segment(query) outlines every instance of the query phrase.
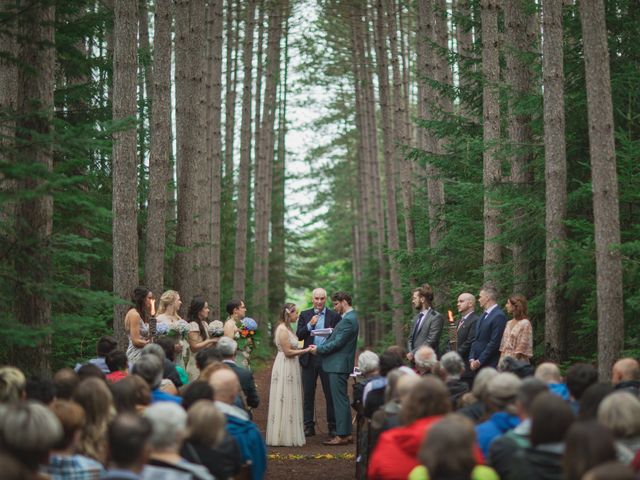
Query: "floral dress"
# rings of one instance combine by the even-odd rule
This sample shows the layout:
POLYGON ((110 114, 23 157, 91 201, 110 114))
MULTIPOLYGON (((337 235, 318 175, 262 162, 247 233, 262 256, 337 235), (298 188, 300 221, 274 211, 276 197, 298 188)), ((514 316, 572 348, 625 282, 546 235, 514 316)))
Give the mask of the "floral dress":
MULTIPOLYGON (((141 357, 142 348, 136 347, 133 343, 130 335, 130 331, 127 331, 128 336, 129 340, 127 349, 126 353, 128 361, 129 366, 131 366, 141 357)), ((146 324, 142 318, 140 320, 140 325, 139 329, 140 337, 145 340, 149 340, 149 327, 147 323, 146 324)))
POLYGON ((522 320, 511 319, 506 326, 503 335, 500 348, 501 358, 509 356, 510 357, 528 362, 533 355, 533 335, 531 323, 528 319, 520 319, 522 320))
POLYGON ((273 446, 301 446, 305 444, 302 403, 302 386, 300 365, 297 357, 286 358, 278 339, 279 329, 286 329, 291 348, 297 348, 298 340, 294 333, 281 324, 275 331, 275 344, 278 350, 273 366, 270 389, 268 419, 266 434, 266 444, 273 446))

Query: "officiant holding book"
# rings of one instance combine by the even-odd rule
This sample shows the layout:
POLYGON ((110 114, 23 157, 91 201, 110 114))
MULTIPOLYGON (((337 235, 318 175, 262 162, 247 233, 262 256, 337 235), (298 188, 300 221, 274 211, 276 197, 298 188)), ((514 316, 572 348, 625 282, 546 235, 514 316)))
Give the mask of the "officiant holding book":
MULTIPOLYGON (((318 377, 320 378, 325 399, 328 425, 328 432, 331 437, 335 437, 335 417, 328 377, 322 368, 322 358, 308 353, 300 356, 303 392, 303 407, 304 429, 305 436, 309 437, 315 435, 315 395, 318 377)), ((326 307, 327 293, 323 288, 315 288, 312 293, 313 308, 301 312, 298 320, 296 333, 299 340, 304 342, 303 348, 313 345, 319 346, 326 340, 326 336, 313 334, 315 330, 335 328, 342 316, 326 307)))

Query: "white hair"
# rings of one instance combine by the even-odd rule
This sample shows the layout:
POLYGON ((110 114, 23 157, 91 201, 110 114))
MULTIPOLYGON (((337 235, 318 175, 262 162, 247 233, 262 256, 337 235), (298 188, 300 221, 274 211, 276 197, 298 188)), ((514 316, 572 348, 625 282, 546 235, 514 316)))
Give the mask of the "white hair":
POLYGON ((217 349, 220 354, 224 357, 229 357, 234 355, 237 349, 237 342, 229 337, 224 336, 219 339, 217 345, 217 349))
POLYGON ((153 449, 159 450, 172 449, 179 450, 182 441, 186 434, 187 422, 187 414, 183 408, 174 402, 159 402, 153 404, 145 410, 143 414, 150 422, 152 426, 152 433, 149 441, 153 449))
POLYGON ((465 364, 461 356, 455 351, 451 351, 443 355, 441 359, 441 365, 449 377, 459 378, 463 372, 465 368, 465 364))
POLYGON ((436 354, 434 350, 430 347, 426 346, 422 346, 416 351, 414 355, 414 359, 415 363, 418 368, 427 369, 432 368, 437 363, 438 359, 436 354))
POLYGON ((363 374, 368 374, 378 369, 379 367, 379 356, 375 353, 371 351, 367 350, 358 355, 358 366, 360 370, 363 374))
POLYGON ((326 290, 320 287, 316 288, 312 291, 312 296, 318 296, 323 295, 321 296, 327 297, 327 293, 326 290))

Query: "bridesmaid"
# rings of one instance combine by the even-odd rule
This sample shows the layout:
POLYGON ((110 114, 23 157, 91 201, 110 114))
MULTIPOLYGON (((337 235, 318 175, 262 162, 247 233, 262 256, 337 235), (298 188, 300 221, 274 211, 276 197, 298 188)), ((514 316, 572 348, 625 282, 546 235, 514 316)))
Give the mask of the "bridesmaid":
POLYGON ((193 381, 198 378, 200 373, 196 365, 195 355, 198 351, 216 344, 219 338, 211 338, 208 331, 208 325, 206 321, 209 315, 209 308, 208 303, 201 296, 197 296, 192 299, 187 314, 187 319, 190 329, 188 337, 188 341, 191 353, 189 359, 186 370, 189 377, 189 382, 193 381))
POLYGON ((152 308, 154 298, 152 292, 144 286, 137 286, 132 293, 132 303, 135 305, 127 313, 124 319, 125 330, 129 339, 128 347, 126 353, 129 365, 130 367, 140 357, 142 349, 149 343, 149 329, 148 322, 152 308))
MULTIPOLYGON (((182 320, 178 313, 182 303, 179 293, 174 290, 168 290, 164 292, 160 298, 158 313, 156 317, 158 324, 165 323, 168 327, 182 320)), ((185 369, 185 363, 184 358, 187 353, 186 350, 186 343, 182 340, 178 339, 175 346, 176 358, 175 363, 185 369)))

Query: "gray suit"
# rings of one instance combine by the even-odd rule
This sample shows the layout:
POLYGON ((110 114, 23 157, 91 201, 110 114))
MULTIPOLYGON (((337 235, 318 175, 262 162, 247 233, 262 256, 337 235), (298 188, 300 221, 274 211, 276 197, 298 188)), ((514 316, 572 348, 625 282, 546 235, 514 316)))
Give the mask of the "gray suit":
POLYGON ((420 313, 416 316, 412 323, 411 333, 408 340, 408 349, 413 355, 418 348, 425 345, 431 347, 439 356, 439 344, 444 322, 444 316, 430 307, 420 325, 417 324, 420 317, 420 313))

